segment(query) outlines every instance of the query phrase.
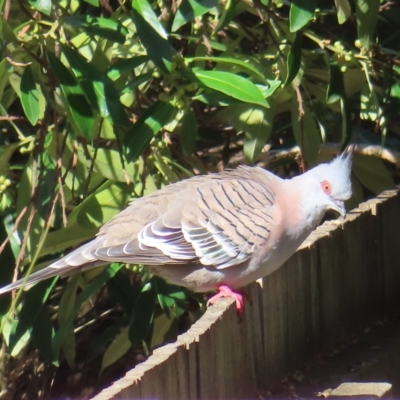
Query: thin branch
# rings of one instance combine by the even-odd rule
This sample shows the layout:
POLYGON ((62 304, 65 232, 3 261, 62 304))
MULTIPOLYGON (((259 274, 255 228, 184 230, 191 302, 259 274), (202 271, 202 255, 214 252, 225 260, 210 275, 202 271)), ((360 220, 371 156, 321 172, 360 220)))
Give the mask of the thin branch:
MULTIPOLYGON (((97 156, 99 146, 99 142, 97 141, 96 140, 94 147, 94 152, 89 169, 87 178, 83 192, 83 197, 85 198, 89 189, 90 183, 94 169, 95 163, 97 156)), ((103 124, 103 118, 102 120, 101 118, 100 123, 98 129, 97 136, 99 139, 101 135, 101 131, 103 124)), ((86 143, 84 143, 85 149, 87 153, 89 153, 86 146, 86 143)))
POLYGON ((18 116, 0 116, 0 121, 26 121, 27 119, 26 117, 18 116))
POLYGON ((116 140, 118 148, 119 151, 118 151, 120 158, 120 160, 122 167, 123 172, 127 185, 129 185, 132 183, 130 178, 126 170, 125 159, 124 161, 123 154, 123 150, 122 145, 120 139, 120 137, 117 133, 116 135, 116 140))
POLYGON ((101 7, 110 15, 112 15, 114 11, 113 10, 108 1, 109 0, 99 0, 101 7))
POLYGON ((18 228, 20 223, 22 219, 26 213, 30 204, 32 199, 31 199, 27 205, 22 209, 15 222, 13 227, 12 227, 11 231, 8 236, 3 242, 0 247, 0 255, 4 250, 5 246, 7 245, 11 238, 18 228))
MULTIPOLYGON (((51 200, 52 203, 50 207, 47 208, 47 212, 46 214, 45 221, 38 243, 41 243, 45 238, 45 236, 49 230, 51 222, 51 219, 54 214, 54 210, 58 199, 60 195, 60 191, 56 191, 57 184, 59 181, 59 168, 58 170, 54 177, 51 192, 52 199, 51 200)), ((42 138, 44 142, 45 135, 44 133, 42 137, 42 138)), ((41 154, 43 154, 43 150, 41 147, 40 151, 42 149, 41 154)), ((40 185, 40 181, 38 185, 39 186, 40 185)), ((58 167, 58 163, 57 161, 57 165, 58 167)))
POLYGON ((59 191, 60 195, 62 212, 63 226, 66 227, 67 225, 66 205, 65 195, 63 187, 63 184, 61 174, 61 158, 58 158, 57 165, 60 165, 59 170, 57 173, 57 177, 59 186, 59 191))
POLYGON ((42 66, 42 67, 47 69, 48 67, 44 60, 43 60, 35 54, 28 49, 28 48, 25 44, 21 44, 21 47, 25 50, 26 50, 29 55, 34 59, 36 60, 38 64, 42 66))
POLYGON ((9 57, 7 56, 6 58, 9 63, 14 66, 23 67, 24 67, 28 66, 32 64, 32 62, 23 63, 14 61, 9 57))
POLYGON ((300 86, 294 85, 297 99, 298 105, 298 109, 300 118, 302 118, 305 112, 304 111, 303 104, 303 100, 299 87, 300 86))
POLYGON ((386 10, 390 10, 392 7, 396 6, 397 2, 395 1, 390 1, 386 3, 379 7, 379 12, 382 12, 386 10))
POLYGON ((28 220, 27 225, 24 236, 22 242, 20 251, 17 258, 16 263, 14 270, 13 278, 12 282, 15 282, 17 280, 19 267, 22 260, 25 254, 25 252, 32 225, 33 219, 36 213, 37 209, 35 202, 37 191, 37 187, 34 183, 36 182, 37 172, 37 163, 35 159, 33 159, 32 168, 32 181, 31 196, 27 207, 31 206, 30 214, 28 220))
MULTIPOLYGON (((61 205, 63 226, 65 227, 67 226, 66 203, 62 175, 62 155, 64 151, 66 145, 67 137, 66 133, 64 139, 62 142, 60 147, 59 121, 57 117, 57 113, 53 110, 54 131, 56 143, 57 155, 57 159, 55 172, 56 174, 59 187, 59 192, 61 201, 61 205)), ((52 93, 54 96, 54 86, 52 86, 52 93)))
POLYGON ((207 48, 207 54, 209 55, 213 53, 212 48, 209 41, 208 37, 204 34, 202 36, 204 46, 207 48))
POLYGON ((11 0, 6 0, 5 4, 4 9, 3 17, 5 21, 8 21, 11 9, 11 0))
POLYGON ((32 225, 33 220, 35 216, 37 210, 34 204, 34 202, 32 202, 32 204, 30 212, 24 237, 21 245, 21 249, 16 260, 16 263, 13 276, 12 282, 14 282, 18 279, 18 275, 19 267, 24 257, 26 248, 32 225))
MULTIPOLYGON (((48 232, 51 222, 51 218, 54 214, 54 210, 57 202, 60 195, 60 192, 56 192, 55 191, 55 184, 53 188, 53 193, 55 192, 55 194, 52 200, 52 205, 48 209, 47 215, 46 216, 44 225, 42 229, 41 235, 38 242, 40 243, 44 238, 46 232, 48 232)), ((57 183, 57 179, 56 182, 54 183, 57 183)))
POLYGON ((298 85, 294 84, 295 91, 297 99, 299 116, 300 129, 301 133, 300 142, 300 150, 301 148, 300 157, 300 168, 303 173, 307 170, 307 167, 304 155, 304 134, 305 136, 304 127, 304 116, 303 99, 298 85))
MULTIPOLYGON (((354 154, 358 154, 378 157, 385 161, 395 164, 397 168, 400 168, 400 152, 377 145, 355 144, 354 154)), ((269 146, 265 146, 265 151, 260 154, 257 159, 257 164, 260 166, 267 167, 272 163, 279 160, 287 158, 297 159, 300 154, 300 147, 296 145, 291 148, 282 150, 269 150, 269 146)), ((340 154, 341 144, 331 143, 326 143, 321 145, 319 154, 336 156, 339 152, 340 154)), ((234 167, 238 165, 245 164, 246 160, 242 152, 230 158, 229 163, 229 167, 234 167)))

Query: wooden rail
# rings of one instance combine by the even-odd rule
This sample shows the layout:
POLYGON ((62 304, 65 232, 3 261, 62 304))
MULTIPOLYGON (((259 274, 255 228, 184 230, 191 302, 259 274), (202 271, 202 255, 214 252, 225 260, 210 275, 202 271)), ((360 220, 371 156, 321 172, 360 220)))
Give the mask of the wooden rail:
POLYGON ((251 297, 251 304, 247 303, 243 320, 239 324, 232 299, 224 299, 208 309, 204 316, 174 343, 159 348, 144 362, 130 371, 122 378, 96 396, 93 400, 120 399, 188 399, 204 400, 258 398, 264 394, 270 385, 314 356, 320 351, 360 328, 364 323, 399 307, 400 293, 400 195, 398 190, 390 190, 361 205, 347 215, 346 219, 327 222, 318 228, 292 257, 277 271, 263 280, 263 288, 255 282, 245 289, 251 297))

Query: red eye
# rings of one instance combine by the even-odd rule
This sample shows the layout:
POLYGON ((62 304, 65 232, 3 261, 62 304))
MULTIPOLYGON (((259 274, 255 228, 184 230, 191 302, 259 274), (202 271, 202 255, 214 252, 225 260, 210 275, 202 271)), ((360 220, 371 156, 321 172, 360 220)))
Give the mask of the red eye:
POLYGON ((331 193, 331 186, 330 182, 326 181, 322 181, 321 184, 321 186, 323 190, 325 193, 330 195, 331 193))

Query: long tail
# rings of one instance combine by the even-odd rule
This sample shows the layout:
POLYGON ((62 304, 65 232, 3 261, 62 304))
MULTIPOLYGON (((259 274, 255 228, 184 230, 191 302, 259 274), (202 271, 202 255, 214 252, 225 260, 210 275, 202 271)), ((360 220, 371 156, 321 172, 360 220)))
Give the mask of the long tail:
POLYGON ((97 238, 92 241, 80 247, 66 256, 44 268, 31 274, 27 279, 23 278, 18 280, 15 282, 0 288, 0 295, 19 288, 24 284, 24 288, 29 288, 33 285, 41 281, 48 279, 57 275, 64 277, 71 275, 79 271, 94 268, 108 263, 105 261, 97 259, 91 252, 91 250, 95 249, 97 245, 97 238))

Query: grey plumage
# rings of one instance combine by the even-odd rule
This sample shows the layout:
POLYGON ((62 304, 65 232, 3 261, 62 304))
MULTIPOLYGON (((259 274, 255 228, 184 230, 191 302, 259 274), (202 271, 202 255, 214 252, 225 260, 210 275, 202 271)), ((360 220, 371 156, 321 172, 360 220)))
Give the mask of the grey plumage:
MULTIPOLYGON (((148 196, 136 200, 102 227, 94 240, 80 247, 48 267, 31 275, 27 281, 29 285, 58 274, 65 277, 77 271, 116 261, 149 266, 151 271, 175 283, 199 291, 215 290, 221 283, 236 289, 274 271, 290 256, 320 221, 326 210, 330 208, 343 213, 342 201, 351 196, 350 172, 352 155, 339 157, 331 163, 319 166, 300 176, 289 180, 282 179, 267 171, 257 167, 243 167, 213 175, 197 176, 168 186, 148 196), (321 180, 328 179, 333 191, 329 195, 321 190, 321 180), (340 178, 335 176, 335 170, 340 171, 340 178)), ((21 280, 0 289, 0 294, 21 286, 21 280)))

